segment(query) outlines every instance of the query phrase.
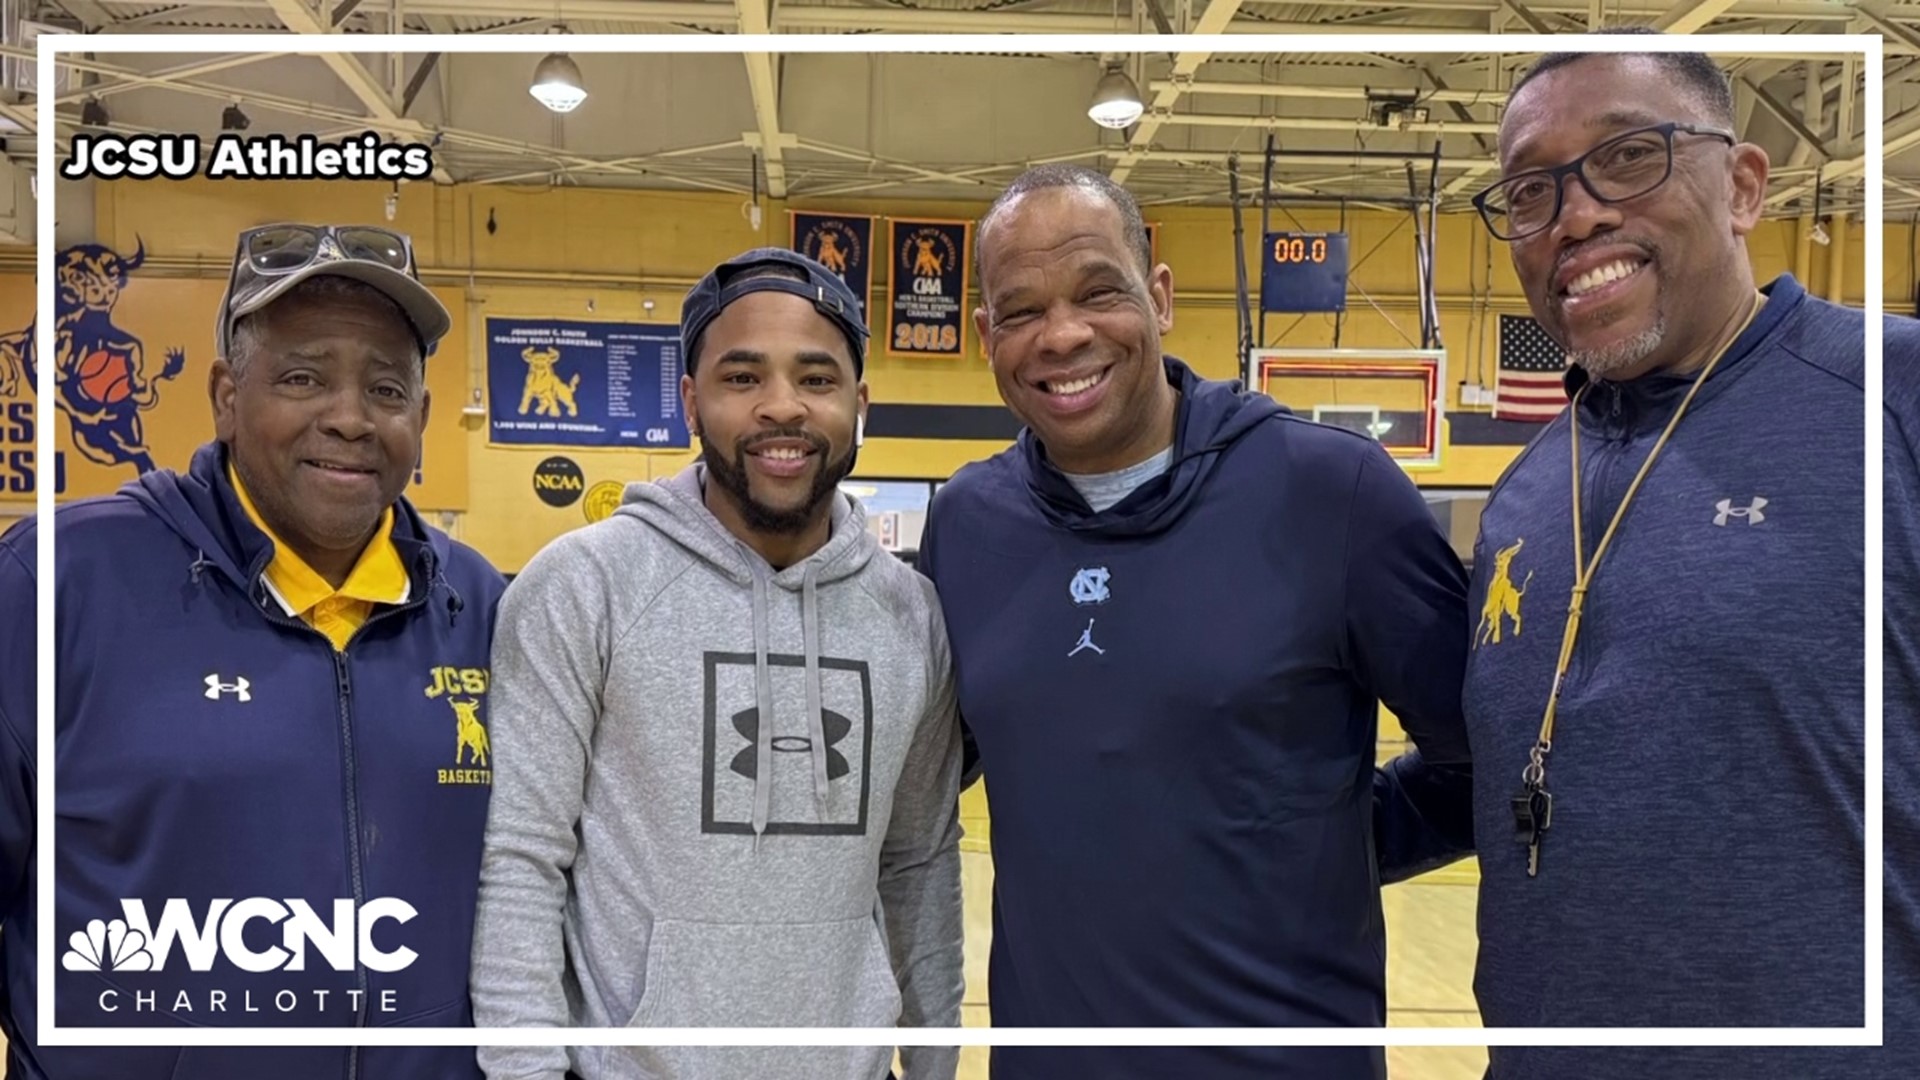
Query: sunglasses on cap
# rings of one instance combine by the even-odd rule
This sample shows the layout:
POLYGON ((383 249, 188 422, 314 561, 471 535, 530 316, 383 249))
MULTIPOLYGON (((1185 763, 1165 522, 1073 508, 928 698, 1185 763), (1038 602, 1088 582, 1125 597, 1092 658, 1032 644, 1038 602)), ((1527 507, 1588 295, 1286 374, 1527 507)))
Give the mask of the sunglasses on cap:
POLYGON ((268 276, 292 273, 320 261, 344 259, 379 263, 402 273, 412 274, 414 270, 412 246, 409 239, 401 234, 369 226, 315 226, 296 224, 277 224, 248 229, 240 235, 236 264, 243 263, 254 274, 268 276))

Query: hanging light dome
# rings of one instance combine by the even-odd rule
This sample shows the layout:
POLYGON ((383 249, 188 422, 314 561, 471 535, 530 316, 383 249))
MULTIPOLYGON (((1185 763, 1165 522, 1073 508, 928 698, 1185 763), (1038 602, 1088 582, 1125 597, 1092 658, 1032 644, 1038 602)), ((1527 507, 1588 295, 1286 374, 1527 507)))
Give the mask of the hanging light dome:
POLYGON ((1144 112, 1144 104, 1133 80, 1117 67, 1108 69, 1096 86, 1088 112, 1089 118, 1098 125, 1113 129, 1123 129, 1135 123, 1144 112))
POLYGON ((566 54, 557 52, 547 55, 537 66, 529 91, 543 106, 557 113, 571 112, 588 97, 578 65, 566 54))

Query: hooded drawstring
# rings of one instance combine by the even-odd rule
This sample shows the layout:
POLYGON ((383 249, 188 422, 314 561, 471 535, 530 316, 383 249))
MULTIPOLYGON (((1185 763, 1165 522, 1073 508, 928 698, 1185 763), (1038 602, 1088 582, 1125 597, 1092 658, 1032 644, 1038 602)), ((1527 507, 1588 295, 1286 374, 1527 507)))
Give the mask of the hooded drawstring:
POLYGON ((429 599, 433 592, 444 589, 447 594, 446 607, 450 627, 457 625, 457 617, 464 609, 464 600, 436 564, 433 568, 428 590, 429 599))
POLYGON ((196 549, 196 558, 189 568, 192 582, 197 585, 201 583, 201 577, 203 570, 213 566, 213 562, 208 558, 203 550, 196 549))
POLYGON ((754 632, 758 722, 756 726, 755 783, 752 823, 757 854, 760 837, 764 834, 770 814, 772 761, 771 750, 773 720, 771 676, 768 660, 768 582, 762 566, 749 549, 748 561, 754 580, 754 632))
POLYGON ((807 706, 817 819, 826 821, 829 793, 827 752, 822 705, 822 690, 819 663, 819 623, 816 590, 817 563, 808 562, 803 579, 803 632, 807 706))
MULTIPOLYGON (((769 579, 764 564, 744 543, 741 547, 753 576, 755 665, 758 719, 756 730, 755 782, 752 822, 756 853, 770 817, 772 772, 772 745, 774 721, 771 669, 768 658, 769 640, 769 579)), ((818 819, 825 821, 830 793, 819 659, 819 624, 816 582, 818 563, 808 562, 803 580, 802 603, 805 680, 815 802, 818 819)))

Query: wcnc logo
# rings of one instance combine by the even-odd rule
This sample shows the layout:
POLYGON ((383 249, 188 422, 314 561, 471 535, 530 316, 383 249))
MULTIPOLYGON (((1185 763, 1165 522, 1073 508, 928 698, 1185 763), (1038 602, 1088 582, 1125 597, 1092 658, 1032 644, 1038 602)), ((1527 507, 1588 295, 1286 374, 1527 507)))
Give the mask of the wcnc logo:
POLYGON ((71 935, 61 966, 75 972, 157 972, 163 969, 177 945, 191 971, 209 972, 221 955, 235 968, 252 973, 307 970, 309 945, 334 971, 353 972, 357 963, 377 972, 403 971, 418 958, 414 950, 403 948, 388 952, 373 946, 372 928, 385 918, 404 924, 419 914, 410 904, 395 898, 377 898, 357 908, 351 899, 334 900, 331 925, 304 900, 256 898, 211 900, 204 918, 196 918, 188 901, 176 898, 166 901, 157 927, 150 922, 144 901, 122 899, 123 919, 93 920, 71 935), (281 944, 264 950, 250 949, 245 940, 246 925, 256 920, 282 925, 281 944))

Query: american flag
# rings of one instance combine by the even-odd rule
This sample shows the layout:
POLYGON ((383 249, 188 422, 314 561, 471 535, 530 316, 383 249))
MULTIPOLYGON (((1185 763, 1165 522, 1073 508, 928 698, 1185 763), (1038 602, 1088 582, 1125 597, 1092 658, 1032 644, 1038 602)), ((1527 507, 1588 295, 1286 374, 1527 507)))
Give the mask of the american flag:
POLYGON ((1496 419, 1546 423, 1553 418, 1568 404, 1563 382, 1566 365, 1565 353, 1530 316, 1501 314, 1499 318, 1496 399, 1493 415, 1496 419))

